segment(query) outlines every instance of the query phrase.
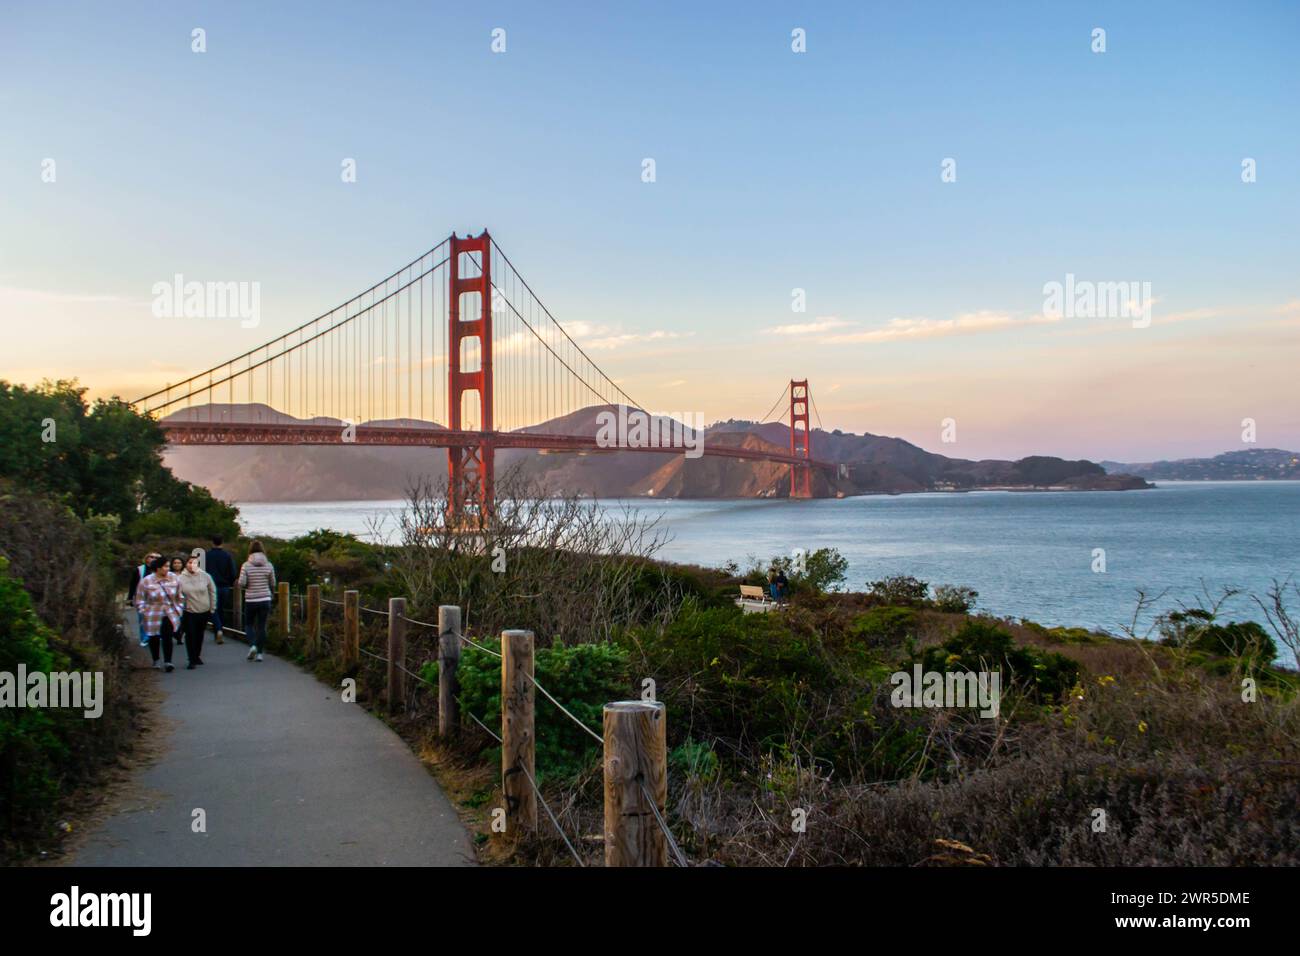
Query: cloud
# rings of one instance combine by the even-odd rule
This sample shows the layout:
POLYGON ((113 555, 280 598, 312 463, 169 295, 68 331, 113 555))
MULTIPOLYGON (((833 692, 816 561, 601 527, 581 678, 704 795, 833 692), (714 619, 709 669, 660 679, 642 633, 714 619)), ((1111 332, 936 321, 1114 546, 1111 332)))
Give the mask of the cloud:
POLYGON ((831 316, 818 317, 812 322, 782 325, 765 329, 765 334, 785 336, 796 336, 823 333, 835 329, 853 325, 854 323, 831 316))
POLYGON ((1020 318, 1008 313, 982 310, 958 315, 951 319, 938 320, 926 318, 894 318, 882 327, 827 337, 824 341, 837 344, 929 339, 988 333, 1055 323, 1059 318, 1041 315, 1020 318))
POLYGON ((607 351, 631 344, 672 340, 691 337, 695 332, 684 333, 662 330, 656 330, 645 333, 629 333, 610 335, 599 338, 595 338, 579 341, 584 349, 592 351, 607 351))
POLYGON ((121 303, 144 301, 148 300, 134 300, 111 294, 83 293, 71 293, 4 286, 0 286, 0 303, 10 306, 41 304, 66 305, 79 304, 121 303))

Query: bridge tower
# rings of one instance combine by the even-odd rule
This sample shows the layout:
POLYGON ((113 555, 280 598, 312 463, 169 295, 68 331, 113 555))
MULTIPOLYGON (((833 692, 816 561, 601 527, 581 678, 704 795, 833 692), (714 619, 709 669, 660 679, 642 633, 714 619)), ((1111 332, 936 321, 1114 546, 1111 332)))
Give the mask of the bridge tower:
POLYGON ((482 437, 475 443, 449 448, 448 519, 454 522, 473 522, 475 515, 486 516, 491 510, 494 498, 494 448, 491 436, 493 429, 491 237, 486 229, 478 237, 451 235, 448 279, 449 353, 448 358, 449 430, 463 430, 463 404, 465 394, 476 394, 479 402, 479 427, 482 437), (479 296, 478 307, 465 309, 462 296, 479 296), (480 253, 482 265, 476 269, 472 253, 480 253), (477 352, 477 363, 473 362, 467 352, 477 352))
MULTIPOLYGON (((811 436, 809 421, 809 396, 807 380, 797 381, 791 380, 789 389, 790 407, 790 452, 792 456, 800 456, 810 463, 812 459, 811 436)), ((790 498, 812 498, 811 480, 812 474, 811 464, 791 465, 791 483, 790 498)))

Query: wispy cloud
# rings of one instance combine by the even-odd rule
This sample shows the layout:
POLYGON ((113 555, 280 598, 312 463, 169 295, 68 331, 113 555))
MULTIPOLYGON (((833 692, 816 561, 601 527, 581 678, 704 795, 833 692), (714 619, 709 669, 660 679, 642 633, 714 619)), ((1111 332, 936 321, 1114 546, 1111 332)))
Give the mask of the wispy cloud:
POLYGON ((941 320, 926 318, 894 318, 883 326, 850 333, 829 336, 823 341, 838 344, 930 339, 990 333, 1056 323, 1059 319, 1051 316, 1037 315, 1018 317, 1009 313, 981 310, 941 320))
POLYGON ((0 286, 0 303, 7 305, 38 304, 58 305, 62 304, 123 303, 143 301, 110 294, 64 292, 6 286, 0 286))
POLYGON ((776 326, 764 330, 767 334, 785 336, 796 336, 820 334, 836 329, 853 325, 854 323, 832 316, 818 317, 813 321, 809 322, 776 326))
POLYGON ((663 330, 656 330, 651 332, 639 333, 628 333, 618 334, 584 340, 580 340, 580 344, 587 350, 596 351, 608 351, 632 344, 673 340, 694 336, 694 332, 683 333, 663 330))

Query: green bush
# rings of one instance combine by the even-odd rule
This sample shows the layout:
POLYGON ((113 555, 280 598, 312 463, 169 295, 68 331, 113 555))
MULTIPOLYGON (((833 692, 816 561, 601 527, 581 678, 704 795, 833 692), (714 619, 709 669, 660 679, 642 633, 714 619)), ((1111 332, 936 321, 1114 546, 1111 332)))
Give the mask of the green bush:
POLYGON ((927 648, 916 657, 925 671, 947 672, 968 671, 1001 671, 1002 693, 1006 693, 1015 685, 1039 701, 1061 701, 1079 679, 1080 669, 1076 662, 1060 654, 1015 645, 1009 632, 987 621, 967 621, 953 636, 939 646, 927 648))
POLYGON ((819 634, 793 614, 744 614, 735 608, 702 608, 688 601, 671 623, 662 628, 651 626, 632 629, 620 636, 620 641, 640 653, 645 675, 654 678, 670 713, 686 715, 694 732, 734 739, 746 738, 762 749, 784 741, 792 727, 800 727, 814 719, 810 689, 832 687, 840 677, 823 647, 819 634))
POLYGON ((915 605, 924 604, 928 598, 929 584, 909 575, 894 575, 881 580, 868 582, 869 593, 881 603, 891 605, 915 605))
MULTIPOLYGON (((797 557, 778 556, 771 559, 766 567, 786 572, 791 594, 806 592, 821 594, 838 589, 847 578, 848 561, 836 548, 821 548, 797 557)), ((767 571, 764 567, 755 565, 744 576, 744 583, 763 586, 766 590, 768 584, 767 571)))
POLYGON ((288 582, 294 591, 304 590, 308 584, 319 583, 317 577, 311 552, 294 544, 267 545, 267 557, 274 567, 277 582, 288 582))
MULTIPOLYGON (((602 733, 604 704, 628 697, 631 686, 626 652, 616 644, 590 643, 539 648, 535 652, 535 680, 596 735, 602 733)), ((571 778, 586 769, 600 752, 600 743, 578 726, 539 691, 535 693, 536 771, 538 781, 571 778)), ((473 645, 464 647, 457 672, 461 707, 498 733, 501 723, 501 659, 473 645)), ((422 676, 436 685, 438 670, 437 661, 425 664, 422 676)), ((475 640, 479 644, 499 652, 500 638, 475 640)), ((490 748, 487 760, 499 762, 500 745, 490 748)))
POLYGON ((1277 647, 1270 635, 1256 622, 1233 622, 1225 625, 1209 624, 1198 630, 1188 646, 1192 649, 1223 656, 1248 660, 1257 665, 1267 665, 1277 657, 1277 647))
POLYGON ((720 760, 710 744, 688 737, 682 744, 672 749, 668 755, 668 770, 670 778, 709 783, 717 778, 720 770, 720 760))
POLYGON ((952 613, 969 613, 973 608, 979 593, 970 587, 942 584, 934 587, 934 605, 937 610, 952 613))
MULTIPOLYGON (((0 712, 0 817, 5 823, 6 839, 31 828, 46 816, 58 792, 57 776, 60 762, 66 753, 66 747, 56 730, 54 711, 5 705, 0 712)), ((7 672, 16 682, 18 665, 24 664, 28 673, 49 672, 63 663, 50 646, 53 635, 36 614, 30 596, 10 573, 8 560, 0 555, 0 672, 7 672)), ((14 693, 25 695, 28 688, 15 686, 14 693)))
POLYGON ((907 607, 885 606, 872 609, 855 618, 850 628, 850 634, 856 639, 875 645, 886 643, 897 643, 914 630, 917 619, 916 611, 907 607))

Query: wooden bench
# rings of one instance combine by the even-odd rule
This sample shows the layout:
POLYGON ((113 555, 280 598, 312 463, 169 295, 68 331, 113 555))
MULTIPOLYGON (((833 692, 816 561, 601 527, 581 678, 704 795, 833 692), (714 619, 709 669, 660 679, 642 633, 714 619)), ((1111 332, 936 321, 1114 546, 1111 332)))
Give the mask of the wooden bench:
POLYGON ((754 611, 769 611, 778 606, 763 587, 740 584, 739 588, 740 596, 735 600, 735 604, 747 612, 754 611))

